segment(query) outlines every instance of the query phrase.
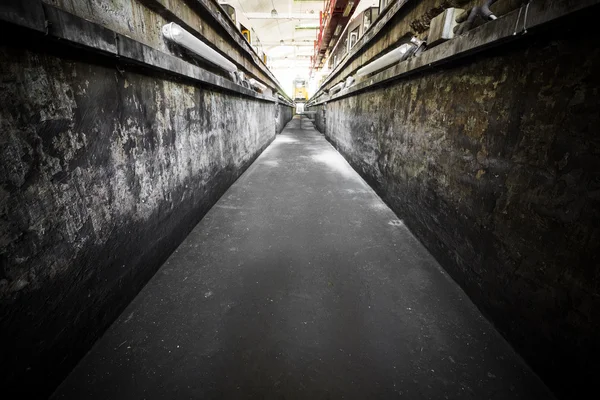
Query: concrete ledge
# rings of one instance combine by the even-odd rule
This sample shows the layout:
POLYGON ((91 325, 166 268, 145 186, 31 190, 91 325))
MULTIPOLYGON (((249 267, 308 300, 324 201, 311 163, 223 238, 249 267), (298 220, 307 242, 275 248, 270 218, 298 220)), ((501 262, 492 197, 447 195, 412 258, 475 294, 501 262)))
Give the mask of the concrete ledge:
MULTIPOLYGON (((386 82, 398 79, 472 55, 490 48, 520 39, 524 33, 523 29, 524 13, 525 5, 521 10, 517 9, 494 21, 489 22, 464 34, 424 52, 419 56, 399 63, 368 78, 365 78, 347 90, 340 92, 330 98, 308 103, 312 106, 324 103, 345 97, 357 94, 386 82)), ((581 10, 600 4, 600 0, 584 0, 573 2, 555 0, 542 3, 532 2, 529 7, 527 22, 527 30, 535 29, 581 10)), ((315 98, 322 96, 322 92, 317 94, 315 98)))
POLYGON ((44 4, 43 8, 48 25, 48 35, 60 39, 65 40, 77 45, 92 48, 97 51, 109 53, 113 55, 117 55, 117 46, 114 32, 101 26, 97 25, 54 7, 44 4))
POLYGON ((250 97, 271 102, 276 102, 275 97, 269 97, 253 91, 197 66, 193 65, 178 58, 156 50, 146 45, 125 36, 115 33, 118 50, 117 55, 122 59, 142 66, 146 66, 166 72, 182 76, 205 84, 241 94, 250 97))
MULTIPOLYGON (((237 47, 242 51, 244 56, 241 60, 228 54, 214 45, 209 38, 205 38, 205 43, 213 48, 241 68, 246 70, 246 75, 253 77, 276 91, 284 93, 275 77, 250 45, 239 33, 235 25, 222 11, 216 2, 211 0, 203 1, 196 0, 195 2, 183 2, 188 7, 192 4, 198 8, 202 9, 202 19, 206 17, 225 31, 230 42, 234 42, 237 47), (244 62, 248 62, 248 57, 251 59, 254 67, 252 72, 244 62), (265 76, 257 76, 263 74, 265 76), (269 81, 264 78, 267 77, 269 81)), ((174 6, 173 2, 168 0, 138 0, 142 3, 155 11, 166 19, 177 23, 194 34, 195 32, 202 37, 205 37, 197 29, 198 21, 194 20, 198 13, 192 16, 184 12, 184 8, 174 6)))
POLYGON ((76 46, 101 55, 123 60, 147 68, 187 78, 199 83, 260 100, 294 106, 289 102, 283 102, 276 97, 267 96, 244 87, 211 72, 176 57, 157 50, 149 46, 62 10, 35 0, 27 0, 22 3, 12 0, 0 6, 0 23, 8 23, 39 32, 45 32, 48 25, 46 38, 54 39, 66 45, 76 46))
POLYGON ((2 0, 0 3, 0 22, 7 22, 38 31, 39 32, 46 32, 46 21, 42 4, 39 0, 2 0))

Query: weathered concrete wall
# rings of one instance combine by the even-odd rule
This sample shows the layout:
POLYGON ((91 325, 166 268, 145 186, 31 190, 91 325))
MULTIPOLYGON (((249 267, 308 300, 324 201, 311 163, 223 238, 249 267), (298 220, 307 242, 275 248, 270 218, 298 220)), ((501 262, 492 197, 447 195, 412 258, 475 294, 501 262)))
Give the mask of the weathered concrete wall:
MULTIPOLYGON (((276 103, 202 87, 145 72, 109 61, 69 58, 78 52, 51 49, 26 50, 1 44, 0 50, 0 159, 0 341, 4 344, 0 352, 3 393, 18 393, 21 398, 30 394, 47 395, 187 234, 209 208, 275 136, 276 103)), ((286 117, 280 112, 282 124, 286 117)))
POLYGON ((288 122, 292 119, 293 113, 293 109, 286 105, 280 104, 277 106, 278 110, 276 114, 276 130, 279 134, 285 127, 288 122))
POLYGON ((310 111, 314 111, 314 116, 315 126, 321 133, 325 133, 326 126, 325 123, 326 116, 326 112, 327 108, 325 103, 324 105, 320 105, 312 107, 310 111))
POLYGON ((568 26, 492 51, 442 69, 401 80, 326 104, 326 119, 316 122, 354 168, 369 182, 421 240, 541 376, 562 398, 580 398, 593 383, 600 353, 600 267, 600 142, 597 135, 600 124, 600 55, 597 32, 584 27, 594 25, 592 19, 580 17, 568 26))

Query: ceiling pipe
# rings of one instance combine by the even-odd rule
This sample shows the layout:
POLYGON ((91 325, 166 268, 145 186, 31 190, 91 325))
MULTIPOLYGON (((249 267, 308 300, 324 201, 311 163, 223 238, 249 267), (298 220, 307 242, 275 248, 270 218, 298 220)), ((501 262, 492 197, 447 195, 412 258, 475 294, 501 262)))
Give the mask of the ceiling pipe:
POLYGON ((231 73, 237 71, 237 67, 231 62, 219 53, 191 34, 175 23, 170 23, 162 26, 162 33, 165 38, 187 49, 196 54, 205 60, 231 73))

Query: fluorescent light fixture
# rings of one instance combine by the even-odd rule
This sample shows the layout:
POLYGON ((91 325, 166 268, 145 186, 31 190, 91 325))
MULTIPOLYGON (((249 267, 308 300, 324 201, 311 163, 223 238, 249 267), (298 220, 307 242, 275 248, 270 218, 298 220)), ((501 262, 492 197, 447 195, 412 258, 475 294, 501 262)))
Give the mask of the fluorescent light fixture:
POLYGON ((318 29, 321 27, 317 24, 299 24, 295 26, 295 30, 307 30, 314 29, 318 29))
POLYGON ((198 55, 205 60, 229 72, 233 72, 237 71, 237 67, 231 62, 219 53, 185 30, 175 23, 170 23, 162 26, 162 33, 164 37, 168 39, 198 55))
POLYGON ((376 71, 387 67, 395 63, 402 61, 411 54, 410 51, 415 49, 415 45, 410 43, 405 43, 372 62, 361 68, 357 70, 357 76, 363 76, 372 73, 376 71))
POLYGON ((345 83, 346 82, 342 81, 340 82, 334 86, 329 90, 329 94, 332 95, 338 92, 345 87, 345 83))
POLYGON ((354 5, 354 1, 349 1, 343 13, 343 17, 348 17, 354 5))

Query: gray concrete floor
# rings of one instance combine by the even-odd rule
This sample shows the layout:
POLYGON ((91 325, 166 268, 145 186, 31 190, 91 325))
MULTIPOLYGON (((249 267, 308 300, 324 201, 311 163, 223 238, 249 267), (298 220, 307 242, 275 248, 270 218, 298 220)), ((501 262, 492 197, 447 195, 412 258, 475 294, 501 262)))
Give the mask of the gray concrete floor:
POLYGON ((275 141, 216 204, 54 394, 56 398, 117 399, 236 398, 277 399, 361 399, 402 397, 412 399, 533 399, 552 398, 548 391, 396 216, 320 134, 314 130, 309 120, 296 117, 275 141))

